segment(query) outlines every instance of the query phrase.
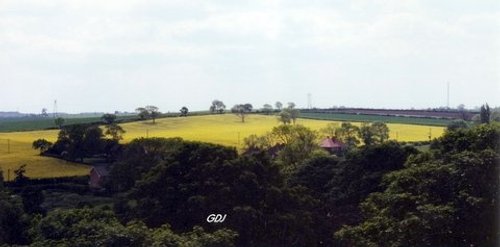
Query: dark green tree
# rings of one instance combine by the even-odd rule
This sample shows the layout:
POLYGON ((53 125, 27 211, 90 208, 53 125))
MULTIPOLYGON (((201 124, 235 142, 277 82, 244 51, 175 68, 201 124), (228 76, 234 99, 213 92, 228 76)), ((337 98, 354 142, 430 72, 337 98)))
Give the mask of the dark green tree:
POLYGON ((378 143, 382 143, 388 140, 389 138, 389 129, 387 125, 383 122, 376 121, 376 122, 371 123, 371 130, 373 134, 375 142, 378 143))
POLYGON ((50 142, 44 139, 36 139, 32 144, 32 148, 38 150, 40 150, 40 155, 47 151, 53 144, 50 142))
POLYGON ((372 145, 374 142, 374 135, 372 131, 371 125, 367 123, 362 123, 359 129, 359 134, 360 138, 366 146, 367 145, 372 145))
POLYGON ((336 237, 345 241, 346 245, 366 246, 498 246, 498 210, 499 206, 498 197, 500 193, 498 139, 500 128, 496 126, 481 125, 473 128, 446 132, 444 136, 438 139, 431 148, 432 152, 411 157, 403 169, 388 174, 383 181, 385 190, 373 193, 361 204, 365 218, 361 223, 354 226, 346 226, 336 233, 336 237))
POLYGON ((134 111, 136 111, 138 115, 141 120, 147 120, 145 119, 149 118, 149 112, 146 108, 142 107, 138 107, 140 108, 136 108, 136 110, 134 111))
POLYGON ((8 193, 0 187, 0 244, 6 246, 25 245, 29 245, 28 227, 29 229, 29 220, 28 216, 24 212, 22 203, 19 197, 8 193))
POLYGON ((109 124, 105 126, 106 129, 104 133, 106 136, 110 136, 112 140, 117 141, 122 140, 123 138, 123 134, 127 133, 126 132, 120 125, 113 123, 114 124, 109 124))
POLYGON ((26 171, 26 164, 24 164, 15 170, 14 171, 15 176, 14 179, 14 183, 19 186, 24 185, 29 181, 29 177, 28 177, 25 175, 26 171))
POLYGON ((81 159, 79 160, 83 162, 83 158, 92 156, 96 154, 103 153, 104 142, 102 129, 97 126, 98 125, 79 124, 77 125, 69 125, 64 127, 59 133, 57 142, 53 146, 50 151, 66 159, 73 160, 81 159))
POLYGON ((179 116, 183 116, 186 117, 189 111, 187 107, 185 106, 183 106, 180 110, 181 115, 179 116))
POLYGON ((480 117, 481 123, 486 123, 486 124, 490 123, 490 119, 491 113, 490 108, 488 104, 485 104, 481 106, 480 111, 480 117))
POLYGON ((272 105, 268 104, 264 104, 262 109, 261 109, 263 113, 267 114, 265 115, 270 115, 272 113, 273 109, 272 105))
POLYGON ((108 114, 104 114, 101 118, 106 125, 110 125, 115 123, 117 116, 115 114, 111 114, 107 113, 108 114))
POLYGON ((246 122, 245 121, 245 118, 247 114, 251 113, 252 109, 253 108, 251 104, 247 103, 248 104, 238 104, 234 106, 231 108, 231 112, 235 114, 240 118, 242 123, 246 122))
POLYGON ((210 107, 210 111, 213 113, 217 113, 221 114, 224 113, 226 107, 224 103, 222 101, 215 99, 217 100, 213 100, 212 103, 210 107))
POLYGON ((343 122, 340 127, 340 128, 337 129, 336 135, 339 140, 346 144, 349 148, 353 148, 357 146, 360 143, 358 138, 359 134, 359 127, 356 126, 348 122, 343 122))
POLYGON ((279 101, 278 100, 275 104, 275 106, 278 111, 281 111, 282 110, 283 104, 279 101))
POLYGON ((291 114, 287 111, 283 110, 279 113, 278 118, 278 120, 282 123, 286 125, 286 124, 290 124, 291 122, 291 114))
POLYGON ((159 112, 159 108, 155 106, 151 105, 149 105, 144 108, 148 111, 149 118, 150 117, 152 120, 154 125, 155 124, 155 120, 159 117, 161 113, 159 112))

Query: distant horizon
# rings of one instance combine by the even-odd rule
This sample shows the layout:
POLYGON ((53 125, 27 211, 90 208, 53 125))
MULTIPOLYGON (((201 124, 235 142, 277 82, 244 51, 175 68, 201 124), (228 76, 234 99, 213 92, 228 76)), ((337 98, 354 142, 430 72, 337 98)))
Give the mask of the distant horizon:
MULTIPOLYGON (((350 109, 369 109, 392 110, 457 110, 457 107, 452 107, 446 108, 446 106, 435 107, 419 108, 412 107, 410 108, 390 108, 368 107, 355 107, 339 105, 340 106, 321 107, 317 107, 313 106, 312 108, 302 107, 297 107, 297 108, 306 110, 307 109, 343 109, 341 108, 350 109)), ((57 114, 78 115, 85 114, 104 114, 109 113, 113 114, 117 111, 94 111, 74 112, 64 112, 60 111, 54 112, 48 109, 47 113, 50 115, 57 114)), ((0 113, 15 113, 29 115, 40 115, 42 111, 38 112, 25 112, 13 110, 0 110, 0 113)), ((121 114, 136 114, 135 108, 134 110, 130 110, 118 111, 120 115, 121 114)), ((208 107, 205 109, 191 109, 187 106, 190 112, 202 112, 209 111, 208 107)), ((476 106, 472 108, 467 107, 463 108, 468 111, 479 111, 480 106, 476 106)), ((159 107, 160 113, 174 113, 179 111, 162 111, 161 107, 159 107)), ((226 112, 230 112, 231 106, 226 105, 226 112)), ((500 108, 500 106, 493 106, 488 104, 491 109, 500 108)), ((254 110, 258 110, 263 107, 257 107, 252 104, 254 110)), ((286 108, 286 103, 282 102, 286 108)), ((274 107, 272 108, 275 109, 274 104, 270 104, 274 107)), ((183 106, 180 106, 179 108, 179 109, 183 106)))

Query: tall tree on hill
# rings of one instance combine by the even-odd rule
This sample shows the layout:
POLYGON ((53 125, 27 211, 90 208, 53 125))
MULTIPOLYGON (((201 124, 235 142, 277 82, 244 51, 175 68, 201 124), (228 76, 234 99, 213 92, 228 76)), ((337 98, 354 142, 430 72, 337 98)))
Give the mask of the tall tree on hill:
POLYGON ((44 108, 42 110, 41 116, 44 117, 48 117, 49 116, 47 112, 47 110, 48 109, 44 108))
POLYGON ((488 104, 484 104, 486 105, 482 105, 480 109, 480 115, 481 123, 486 123, 486 124, 490 123, 490 117, 491 115, 490 108, 488 104))
POLYGON ((251 112, 253 107, 252 106, 252 105, 248 103, 246 104, 238 104, 232 107, 231 112, 235 114, 239 117, 241 118, 241 122, 245 123, 245 118, 247 114, 251 112))
POLYGON ((159 108, 155 106, 151 105, 149 105, 144 108, 148 111, 149 115, 153 121, 153 124, 155 124, 155 119, 160 115, 159 108))
POLYGON ((221 101, 216 99, 212 101, 212 105, 210 107, 210 111, 213 113, 217 113, 221 114, 224 113, 226 107, 224 103, 221 101))
POLYGON ((149 113, 147 109, 143 107, 139 107, 138 109, 137 107, 135 111, 137 112, 140 119, 143 120, 147 119, 149 117, 149 113))
POLYGON ((267 115, 269 115, 273 110, 272 106, 269 104, 264 104, 262 109, 263 110, 261 111, 267 115))
POLYGON ((280 121, 286 124, 287 123, 291 122, 290 121, 294 124, 295 124, 296 120, 300 114, 300 112, 299 110, 295 108, 295 103, 291 102, 289 102, 287 107, 282 110, 280 114, 280 121))
POLYGON ((184 106, 180 109, 181 115, 179 116, 183 116, 186 117, 189 111, 187 107, 185 106, 184 106))
POLYGON ((282 110, 283 104, 279 101, 278 100, 275 104, 275 106, 278 111, 281 111, 282 110))

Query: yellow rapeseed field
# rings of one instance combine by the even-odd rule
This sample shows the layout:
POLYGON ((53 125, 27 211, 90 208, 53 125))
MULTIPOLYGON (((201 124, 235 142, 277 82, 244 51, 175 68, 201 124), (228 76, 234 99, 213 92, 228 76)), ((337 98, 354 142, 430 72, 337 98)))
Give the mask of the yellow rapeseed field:
POLYGON ((87 175, 90 169, 89 166, 65 161, 53 158, 39 156, 39 151, 32 149, 32 142, 37 139, 42 138, 54 142, 56 141, 58 131, 54 130, 48 130, 46 131, 12 132, 10 133, 0 133, 0 167, 3 171, 4 178, 12 180, 14 176, 14 170, 18 168, 21 164, 26 164, 26 174, 28 177, 37 178, 60 177, 70 176, 87 175))
MULTIPOLYGON (((244 138, 252 134, 264 134, 279 124, 275 116, 251 115, 247 116, 244 124, 237 116, 231 114, 213 115, 157 119, 155 126, 149 121, 144 121, 121 124, 126 131, 123 142, 127 142, 139 137, 181 137, 187 140, 192 140, 208 142, 231 146, 242 147, 244 138)), ((0 133, 0 166, 4 171, 4 177, 7 169, 13 170, 21 164, 27 164, 27 175, 31 177, 55 177, 88 174, 90 167, 47 157, 40 157, 36 151, 31 148, 31 143, 38 138, 44 138, 50 141, 55 141, 57 137, 57 130, 49 131, 39 131, 4 133, 0 133), (7 146, 6 139, 10 139, 11 147, 10 154, 7 154, 7 146)), ((441 136, 444 131, 443 127, 398 124, 388 124, 390 131, 390 138, 402 141, 419 141, 428 140, 430 134, 432 138, 441 136)), ((318 131, 333 121, 302 119, 298 119, 297 123, 318 131)))

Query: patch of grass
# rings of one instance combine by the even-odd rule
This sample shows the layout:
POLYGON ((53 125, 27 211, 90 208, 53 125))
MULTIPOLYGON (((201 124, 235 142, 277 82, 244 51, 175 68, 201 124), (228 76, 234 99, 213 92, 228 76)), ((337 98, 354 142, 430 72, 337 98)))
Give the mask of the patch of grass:
MULTIPOLYGON (((27 131, 40 130, 53 129, 57 128, 54 121, 52 117, 43 118, 39 117, 23 117, 19 118, 0 118, 0 132, 8 132, 27 131)), ((101 116, 91 117, 76 117, 69 115, 66 117, 62 116, 65 120, 65 125, 77 124, 92 123, 101 123, 101 116)), ((131 116, 118 116, 117 119, 119 121, 133 121, 138 119, 135 115, 131 116)))

